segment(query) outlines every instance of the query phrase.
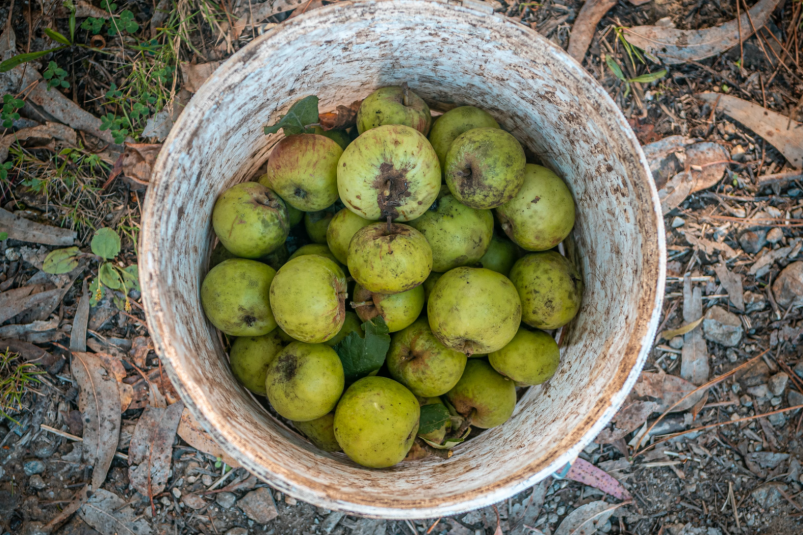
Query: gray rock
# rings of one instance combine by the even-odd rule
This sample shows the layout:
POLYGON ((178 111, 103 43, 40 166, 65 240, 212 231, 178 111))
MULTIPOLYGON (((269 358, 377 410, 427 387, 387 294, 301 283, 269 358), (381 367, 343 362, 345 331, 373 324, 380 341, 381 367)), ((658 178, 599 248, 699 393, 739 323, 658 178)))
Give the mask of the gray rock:
POLYGON ((765 309, 767 305, 767 300, 765 295, 760 293, 755 293, 747 290, 744 294, 744 299, 746 307, 746 312, 751 312, 760 311, 765 309))
POLYGON ((753 403, 751 396, 743 395, 740 398, 740 400, 741 404, 746 407, 752 407, 753 403))
POLYGON ((761 451, 746 454, 746 457, 751 461, 758 464, 763 468, 772 469, 776 468, 780 464, 788 459, 791 455, 784 453, 777 453, 761 451))
POLYGON ((767 241, 773 244, 780 242, 784 237, 782 229, 776 227, 770 230, 767 235, 767 241))
POLYGON ((794 373, 799 377, 803 378, 803 360, 802 360, 796 364, 793 369, 794 373))
POLYGON ((352 535, 386 535, 387 523, 385 520, 380 520, 364 518, 363 517, 351 531, 352 535))
POLYGON ((47 485, 40 475, 36 474, 31 476, 28 482, 31 487, 38 490, 41 490, 47 487, 47 485))
POLYGON ((238 502, 238 506, 249 518, 260 524, 265 524, 279 515, 274 501, 269 489, 263 487, 250 492, 238 502))
POLYGON ((236 527, 226 531, 224 535, 248 535, 248 529, 246 528, 240 527, 236 527))
POLYGON ((769 390, 773 396, 781 396, 785 390, 787 386, 789 380, 789 376, 784 372, 780 372, 770 377, 768 384, 769 390))
POLYGON ((794 304, 803 304, 803 262, 798 261, 790 264, 779 274, 772 287, 773 292, 777 304, 785 309, 794 304))
POLYGON ((768 230, 764 228, 752 228, 743 232, 739 237, 739 243, 744 251, 750 254, 756 254, 763 248, 767 241, 768 230))
POLYGON ((42 474, 45 470, 45 464, 41 461, 36 460, 32 460, 24 463, 23 468, 26 475, 31 476, 35 474, 42 474))
POLYGON ((672 228, 677 228, 681 227, 685 224, 685 220, 679 217, 675 217, 672 222, 671 224, 672 228))
POLYGON ((758 488, 751 492, 751 495, 762 508, 767 509, 779 504, 782 499, 782 495, 779 489, 786 491, 789 487, 783 484, 771 482, 758 488))
POLYGON ((773 414, 768 417, 769 422, 776 427, 780 427, 786 424, 786 418, 783 412, 777 414, 773 414))
POLYGON ((5 470, 0 466, 0 479, 2 479, 3 478, 5 474, 5 470))
POLYGON ((738 346, 743 334, 743 328, 740 319, 734 314, 718 306, 714 306, 707 310, 703 324, 704 335, 706 339, 720 344, 727 347, 733 347, 738 346))
POLYGON ((779 407, 782 403, 782 398, 779 396, 775 396, 770 399, 771 406, 775 407, 779 407))
POLYGON ((684 344, 684 340, 683 336, 677 336, 672 338, 669 343, 670 347, 674 349, 680 349, 682 348, 684 344))
POLYGON ((330 534, 342 519, 345 516, 344 513, 338 512, 333 512, 327 516, 321 525, 321 529, 326 535, 330 534))
POLYGON ((229 509, 236 503, 237 499, 233 493, 229 492, 222 492, 217 494, 216 499, 217 504, 225 509, 229 509))
POLYGON ((800 393, 794 390, 789 390, 787 396, 787 400, 790 407, 801 405, 803 405, 803 394, 800 393))
POLYGON ((34 522, 32 521, 25 524, 22 530, 22 535, 48 535, 49 531, 45 529, 45 525, 40 522, 34 522))
POLYGON ((763 400, 769 398, 769 390, 766 384, 761 384, 761 385, 750 387, 746 390, 749 394, 759 399, 759 400, 763 400))

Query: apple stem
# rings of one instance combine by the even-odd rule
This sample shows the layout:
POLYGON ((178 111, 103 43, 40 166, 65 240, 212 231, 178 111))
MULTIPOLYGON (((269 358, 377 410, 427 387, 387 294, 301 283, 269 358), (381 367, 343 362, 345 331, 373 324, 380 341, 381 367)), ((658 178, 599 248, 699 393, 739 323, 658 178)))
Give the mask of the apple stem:
POLYGON ((403 82, 401 88, 402 86, 403 94, 403 105, 405 106, 409 106, 409 90, 407 82, 403 82))
POLYGON ((463 435, 472 423, 472 421, 476 414, 476 409, 472 409, 468 416, 464 420, 460 426, 457 431, 453 436, 457 438, 462 437, 463 435))
POLYGON ((444 450, 435 448, 431 446, 422 440, 418 439, 419 445, 431 455, 445 459, 449 459, 453 454, 452 450, 444 450))
POLYGON ((365 301, 361 302, 351 302, 350 305, 354 308, 362 307, 365 306, 374 305, 373 301, 365 301))

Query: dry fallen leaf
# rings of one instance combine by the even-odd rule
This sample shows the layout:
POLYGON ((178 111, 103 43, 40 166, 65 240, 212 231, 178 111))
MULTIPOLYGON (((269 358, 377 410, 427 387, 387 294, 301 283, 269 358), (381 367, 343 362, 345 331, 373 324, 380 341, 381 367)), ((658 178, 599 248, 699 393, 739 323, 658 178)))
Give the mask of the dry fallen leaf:
POLYGON ((745 308, 743 286, 743 277, 737 273, 729 271, 725 263, 721 262, 714 267, 715 271, 723 287, 728 294, 730 301, 737 310, 744 312, 745 308))
MULTIPOLYGON (((684 343, 681 356, 680 376, 691 383, 698 386, 704 384, 708 379, 710 371, 710 366, 706 343, 700 330, 692 330, 684 335, 684 343)), ((691 277, 685 277, 683 292, 683 320, 689 324, 703 316, 702 301, 702 293, 701 288, 692 286, 691 277)))
POLYGON ((87 280, 84 279, 82 285, 82 293, 73 321, 70 342, 70 350, 84 352, 86 351, 86 341, 87 327, 90 309, 90 296, 87 288, 87 280))
POLYGON ((612 505, 603 501, 594 501, 579 507, 566 516, 553 535, 592 535, 597 532, 597 528, 604 526, 614 511, 624 504, 612 505))
POLYGON ((620 482, 608 474, 604 471, 585 460, 579 458, 575 460, 566 476, 566 478, 598 489, 620 500, 629 500, 633 498, 620 482))
POLYGON ((192 65, 186 62, 181 64, 181 73, 185 89, 192 93, 197 92, 203 84, 221 64, 220 60, 212 62, 192 65))
POLYGON ((102 535, 149 535, 153 532, 147 519, 137 515, 133 508, 118 496, 104 489, 96 489, 88 500, 82 506, 79 512, 81 519, 102 535))
POLYGON ((711 92, 696 94, 696 97, 713 105, 719 99, 717 109, 729 116, 762 137, 779 151, 795 169, 800 169, 803 164, 803 123, 792 120, 788 117, 736 97, 711 92))
POLYGON ((698 30, 678 30, 673 27, 655 26, 639 26, 624 30, 626 40, 631 44, 661 59, 667 64, 678 64, 693 60, 699 60, 717 55, 739 44, 739 35, 743 42, 753 34, 753 26, 757 29, 764 26, 780 0, 761 0, 749 11, 750 17, 744 12, 741 16, 741 30, 737 19, 715 27, 698 30))
POLYGON ((0 141, 0 162, 4 162, 7 158, 9 149, 15 142, 21 142, 31 140, 57 140, 65 142, 69 146, 74 147, 77 143, 77 138, 75 130, 62 124, 47 122, 45 124, 33 127, 25 128, 4 136, 0 141))
POLYGON ((144 144, 126 143, 124 151, 115 163, 107 181, 103 185, 104 190, 113 182, 116 177, 121 175, 129 179, 134 187, 141 190, 149 185, 152 167, 157 158, 162 146, 161 144, 144 144))
POLYGON ((24 341, 12 339, 2 339, 0 342, 0 351, 4 351, 8 350, 14 353, 18 353, 26 362, 38 365, 43 367, 48 368, 63 358, 58 355, 54 355, 43 349, 24 341))
POLYGON ((323 129, 327 131, 335 129, 346 129, 355 125, 357 113, 360 107, 361 101, 355 101, 349 106, 338 105, 335 112, 327 112, 319 114, 319 120, 323 129))
MULTIPOLYGON (((653 398, 657 405, 654 412, 664 412, 697 387, 693 384, 677 376, 661 373, 643 372, 634 386, 633 394, 641 398, 653 398)), ((698 396, 692 396, 673 409, 672 412, 683 412, 692 407, 697 402, 698 396)))
POLYGON ((186 408, 182 414, 178 430, 178 435, 191 446, 197 450, 210 455, 216 458, 220 457, 225 463, 233 468, 238 468, 241 466, 237 462, 223 451, 223 450, 192 416, 186 408))
POLYGON ((677 336, 683 335, 693 330, 702 323, 703 317, 701 316, 700 318, 692 322, 686 324, 678 328, 664 331, 660 334, 660 338, 667 340, 671 340, 673 338, 677 336))
POLYGON ((179 402, 166 408, 147 407, 139 419, 129 446, 129 477, 132 487, 143 495, 151 497, 162 492, 165 488, 170 470, 172 448, 181 415, 184 409, 183 403, 179 402))
POLYGON ((64 247, 74 245, 77 236, 77 232, 67 229, 42 224, 34 222, 12 213, 4 209, 0 208, 0 230, 8 233, 10 239, 55 246, 60 246, 64 247))
POLYGON ((571 30, 570 39, 568 50, 569 55, 581 63, 583 60, 593 38, 597 25, 604 16, 617 2, 617 0, 587 0, 583 5, 571 30))
POLYGON ((132 344, 132 348, 129 353, 136 366, 140 368, 145 368, 147 356, 154 347, 151 338, 146 336, 138 336, 133 339, 132 344))
POLYGON ((24 287, 11 290, 0 294, 0 322, 4 322, 32 308, 61 295, 64 292, 60 289, 44 291, 25 296, 21 295, 23 290, 28 290, 32 287, 24 287))

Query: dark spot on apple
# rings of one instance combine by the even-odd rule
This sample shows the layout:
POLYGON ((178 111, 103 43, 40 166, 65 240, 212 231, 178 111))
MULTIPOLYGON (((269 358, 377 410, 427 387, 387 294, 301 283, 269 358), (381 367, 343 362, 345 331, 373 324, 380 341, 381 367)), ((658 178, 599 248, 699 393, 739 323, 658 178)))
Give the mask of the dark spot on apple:
POLYGON ((531 202, 532 204, 536 204, 540 201, 540 197, 536 196, 531 202))
POLYGON ((307 197, 307 194, 305 190, 299 187, 296 187, 293 192, 294 195, 299 198, 303 199, 307 197))
POLYGON ((241 317, 242 321, 249 327, 253 326, 256 323, 257 319, 255 316, 248 314, 241 317))
POLYGON ((284 382, 289 382, 298 374, 298 360, 297 356, 287 353, 289 354, 280 355, 278 359, 276 367, 280 380, 284 382))

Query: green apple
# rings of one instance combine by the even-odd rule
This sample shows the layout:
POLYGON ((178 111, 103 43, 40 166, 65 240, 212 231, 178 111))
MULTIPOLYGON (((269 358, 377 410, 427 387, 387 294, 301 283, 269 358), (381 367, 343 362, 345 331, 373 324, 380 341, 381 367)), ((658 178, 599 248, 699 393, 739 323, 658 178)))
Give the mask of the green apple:
POLYGON ((507 239, 500 238, 494 235, 488 248, 485 253, 479 261, 479 266, 492 270, 507 276, 518 257, 516 246, 507 239))
POLYGON ((367 131, 385 125, 404 125, 415 129, 425 135, 429 132, 432 120, 429 108, 425 102, 416 94, 405 87, 397 87, 393 86, 381 88, 375 91, 362 102, 357 114, 357 128, 360 135, 367 131))
POLYGON ((293 421, 308 421, 317 419, 333 411, 343 392, 345 381, 344 372, 340 358, 332 348, 323 344, 311 344, 300 342, 293 342, 283 349, 268 366, 266 378, 267 396, 272 406, 280 416, 293 421))
POLYGON ((337 185, 340 196, 346 207, 361 217, 373 221, 390 218, 400 221, 409 221, 422 215, 437 198, 441 182, 441 172, 437 156, 425 136, 413 128, 399 125, 389 125, 375 128, 358 137, 344 152, 337 166, 337 185))
POLYGON ((570 261, 554 251, 539 253, 531 253, 517 261, 510 273, 510 280, 515 286, 521 299, 522 309, 522 319, 526 324, 539 329, 556 329, 566 324, 574 318, 578 312, 581 304, 583 289, 582 278, 570 261))
POLYGON ((355 312, 347 311, 344 323, 339 332, 332 338, 324 342, 327 346, 334 347, 344 339, 350 332, 356 332, 360 337, 364 337, 364 334, 362 330, 362 322, 355 312))
POLYGON ((334 411, 314 420, 299 422, 293 422, 294 426, 302 433, 316 446, 320 449, 327 452, 337 452, 342 451, 334 435, 334 411))
POLYGON ((317 212, 306 212, 304 217, 305 227, 310 240, 317 244, 327 245, 327 241, 326 237, 328 228, 333 216, 332 212, 326 211, 319 211, 317 212))
MULTIPOLYGON (((257 259, 258 261, 266 264, 275 269, 279 269, 288 259, 288 252, 285 244, 283 244, 272 252, 257 259)), ((238 257, 229 251, 219 242, 213 250, 210 256, 210 260, 209 265, 210 269, 216 266, 226 260, 238 257)))
POLYGON ((488 210, 476 210, 460 203, 452 196, 448 195, 439 200, 422 216, 408 223, 423 234, 432 248, 433 260, 432 271, 445 272, 456 267, 476 264, 485 253, 492 240, 494 223, 492 213, 488 210))
POLYGON ((447 397, 457 411, 464 417, 469 418, 470 424, 476 427, 486 429, 498 426, 507 421, 513 414, 517 400, 515 383, 498 373, 483 359, 472 359, 467 362, 464 373, 455 387, 447 393, 447 397))
POLYGON ((426 239, 420 232, 406 225, 396 224, 374 223, 359 230, 350 241, 348 256, 348 268, 353 278, 363 287, 374 293, 391 294, 407 291, 423 283, 431 271, 432 265, 432 251, 426 239))
POLYGON ((373 293, 357 284, 355 288, 353 305, 357 314, 362 321, 367 321, 378 316, 382 317, 391 333, 399 331, 411 325, 420 314, 423 309, 425 301, 424 290, 422 286, 418 286, 406 291, 390 295, 373 293))
POLYGON ((333 130, 325 131, 321 126, 314 126, 313 129, 315 134, 321 135, 333 140, 338 143, 343 150, 349 145, 352 140, 348 133, 343 130, 333 130))
POLYGON ((472 106, 461 106, 448 111, 435 120, 428 137, 438 157, 442 168, 445 168, 446 160, 446 155, 451 145, 457 137, 466 132, 476 128, 499 128, 498 124, 489 113, 472 106))
POLYGON ((465 354, 445 346, 434 336, 426 318, 420 318, 407 328, 393 335, 387 359, 388 370, 391 376, 411 390, 418 397, 433 397, 445 394, 453 388, 463 374, 467 359, 465 354))
POLYGON ((282 330, 296 340, 309 343, 322 343, 334 337, 341 329, 345 320, 345 302, 347 286, 343 272, 335 262, 325 257, 313 254, 298 257, 288 261, 276 274, 270 286, 270 303, 278 324, 282 330))
POLYGON ((266 395, 265 383, 268 366, 285 346, 278 332, 279 328, 266 335, 257 337, 239 337, 235 339, 230 351, 230 364, 232 372, 237 380, 253 393, 262 396, 266 395))
POLYGON ((204 279, 201 288, 201 301, 205 314, 212 324, 226 334, 233 336, 259 336, 267 334, 276 328, 277 324, 269 299, 269 290, 277 272, 273 268, 255 260, 241 259, 229 259, 212 268, 204 279))
POLYGON ((212 216, 213 229, 225 248, 239 258, 258 258, 268 254, 280 247, 285 241, 289 233, 290 226, 287 210, 283 201, 269 189, 257 183, 249 182, 235 185, 224 192, 215 204, 212 216))
POLYGON ((520 385, 538 385, 550 379, 556 372, 560 358, 560 352, 557 344, 553 337, 542 331, 530 331, 522 327, 510 343, 503 348, 488 355, 489 362, 496 371, 520 385))
MULTIPOLYGON (((282 199, 287 209, 288 213, 290 226, 292 227, 302 221, 304 213, 294 207, 289 203, 286 200, 282 199)), ((267 174, 263 174, 255 181, 270 189, 270 184, 267 178, 267 174)))
POLYGON ((349 458, 360 465, 371 468, 384 468, 392 466, 403 460, 414 442, 419 425, 420 409, 418 401, 410 391, 399 383, 385 377, 365 377, 357 381, 348 388, 335 409, 335 436, 338 443, 349 458))
POLYGON ((289 260, 292 260, 298 257, 309 255, 318 255, 327 258, 331 260, 340 266, 340 264, 337 259, 325 244, 308 244, 299 248, 290 256, 289 260))
POLYGON ((460 135, 452 144, 447 153, 444 175, 448 188, 457 200, 466 205, 478 209, 491 209, 506 203, 518 193, 523 184, 526 159, 524 151, 518 141, 510 134, 498 128, 476 128, 460 135))
POLYGON ((348 256, 348 247, 352 238, 356 232, 362 228, 371 224, 372 222, 357 215, 347 208, 342 208, 332 219, 326 231, 326 241, 332 253, 340 263, 346 265, 348 256))
POLYGON ((544 251, 554 248, 568 236, 572 229, 575 221, 575 206, 571 193, 563 180, 548 168, 528 163, 525 168, 523 186, 516 196, 496 209, 503 230, 513 241, 523 248, 530 251, 544 251))
POLYGON ((521 302, 514 286, 505 276, 487 269, 479 268, 460 267, 445 273, 436 283, 430 294, 427 308, 429 323, 434 335, 446 346, 469 355, 476 353, 488 353, 500 349, 509 343, 515 335, 520 325, 522 310, 521 302))
POLYGON ((443 273, 432 271, 425 281, 422 285, 424 289, 425 295, 425 299, 429 300, 431 292, 435 285, 438 280, 442 277, 443 273))
POLYGON ((337 182, 337 164, 344 150, 336 142, 323 136, 313 134, 290 135, 278 143, 271 154, 267 166, 266 181, 264 185, 274 190, 286 201, 297 209, 305 212, 322 210, 333 204, 338 199, 337 182))

